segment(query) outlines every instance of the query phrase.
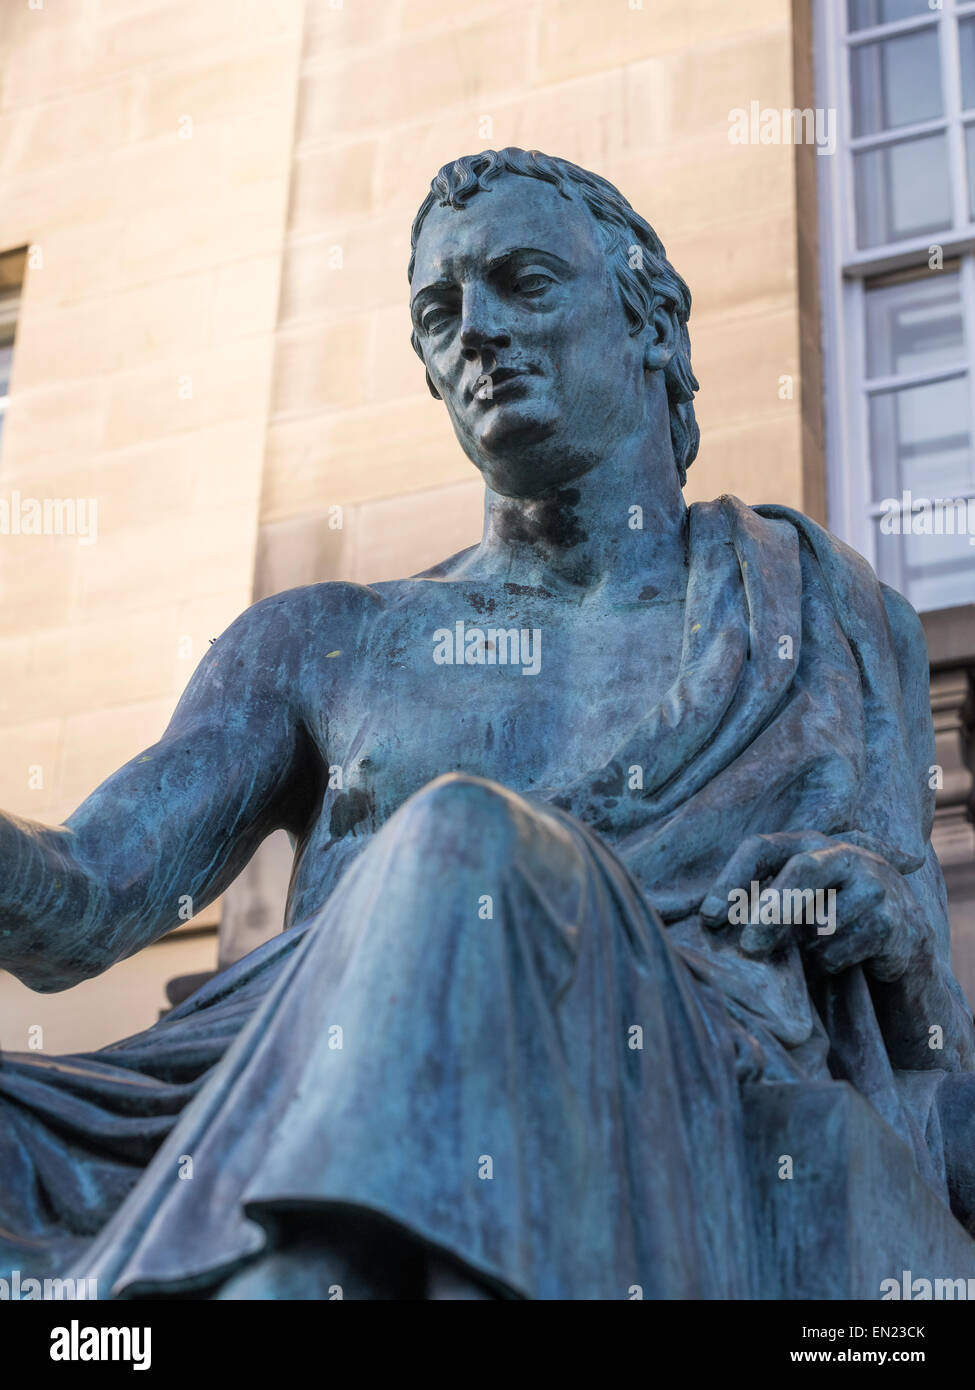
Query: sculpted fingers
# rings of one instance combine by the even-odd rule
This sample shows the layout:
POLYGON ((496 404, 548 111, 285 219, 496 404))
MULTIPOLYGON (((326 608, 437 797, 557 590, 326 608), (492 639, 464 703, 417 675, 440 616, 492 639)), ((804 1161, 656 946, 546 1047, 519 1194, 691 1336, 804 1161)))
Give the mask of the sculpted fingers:
POLYGON ((806 953, 825 973, 834 974, 872 959, 883 946, 886 938, 886 924, 882 912, 867 910, 854 919, 848 920, 844 918, 841 929, 834 935, 808 939, 806 943, 806 953))
POLYGON ((742 928, 739 945, 744 954, 761 958, 783 947, 792 939, 797 939, 809 961, 830 974, 862 963, 874 978, 887 982, 901 978, 919 948, 924 931, 916 902, 899 869, 857 834, 829 837, 817 831, 792 831, 750 836, 735 850, 700 907, 701 922, 714 931, 728 924, 742 928))
POLYGON ((859 847, 842 842, 819 851, 807 851, 792 858, 761 897, 757 917, 754 912, 742 933, 741 944, 744 953, 761 956, 779 948, 795 932, 807 957, 826 973, 835 973, 863 963, 876 978, 887 981, 898 979, 910 965, 921 931, 917 904, 900 874, 882 857, 859 847))
POLYGON ((781 947, 795 932, 803 945, 822 943, 833 938, 841 923, 845 932, 884 897, 883 885, 864 862, 864 853, 851 846, 830 844, 825 848, 807 850, 792 857, 759 898, 757 915, 753 912, 742 933, 741 946, 745 954, 762 955, 781 947))
POLYGON ((761 883, 780 871, 785 864, 802 852, 822 849, 830 845, 828 837, 816 831, 789 831, 751 836, 744 840, 729 860, 702 903, 699 913, 706 926, 715 930, 735 919, 734 908, 741 903, 741 895, 745 894, 751 900, 761 883))

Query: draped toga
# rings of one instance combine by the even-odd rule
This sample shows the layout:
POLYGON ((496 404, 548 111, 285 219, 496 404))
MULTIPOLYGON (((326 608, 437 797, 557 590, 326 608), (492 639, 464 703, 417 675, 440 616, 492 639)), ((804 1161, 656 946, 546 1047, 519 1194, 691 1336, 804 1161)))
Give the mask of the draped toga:
POLYGON ((732 852, 751 834, 813 829, 879 852, 906 878, 922 909, 939 959, 947 966, 949 930, 943 881, 930 841, 934 752, 924 639, 915 612, 857 555, 797 511, 724 499, 689 507, 689 572, 680 670, 671 688, 622 739, 612 760, 561 788, 521 795, 470 775, 439 779, 408 800, 363 847, 344 846, 341 873, 319 911, 229 967, 145 1033, 82 1056, 3 1055, 0 1070, 0 1271, 98 1277, 101 1297, 216 1290, 273 1249, 285 1214, 368 1211, 471 1271, 502 1296, 598 1298, 751 1296, 755 1273, 740 1103, 741 1084, 842 1078, 855 1085, 907 1145, 923 1178, 947 1201, 936 1095, 945 1073, 972 1065, 972 1016, 952 978, 956 1009, 929 1069, 902 1071, 892 1061, 862 968, 813 982, 795 939, 765 959, 744 956, 734 930, 706 930, 698 908, 732 852))

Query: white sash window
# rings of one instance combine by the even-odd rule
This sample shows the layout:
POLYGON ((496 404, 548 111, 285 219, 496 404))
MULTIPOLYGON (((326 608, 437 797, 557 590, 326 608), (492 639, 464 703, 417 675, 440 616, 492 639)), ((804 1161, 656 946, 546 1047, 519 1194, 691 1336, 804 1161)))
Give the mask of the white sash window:
POLYGON ((817 103, 837 112, 839 136, 835 153, 819 156, 820 216, 829 516, 829 526, 870 560, 884 581, 903 592, 921 612, 975 601, 975 1, 966 0, 817 0, 817 103))

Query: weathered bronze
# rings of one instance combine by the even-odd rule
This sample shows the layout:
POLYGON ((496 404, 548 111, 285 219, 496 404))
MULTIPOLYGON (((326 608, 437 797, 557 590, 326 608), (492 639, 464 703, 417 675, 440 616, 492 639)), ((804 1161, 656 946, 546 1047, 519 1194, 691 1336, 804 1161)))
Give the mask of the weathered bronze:
POLYGON ((770 1292, 741 1097, 771 1086, 853 1085, 941 1205, 967 1220, 966 1144, 947 1140, 973 1111, 958 1099, 975 1062, 972 1014, 951 972, 944 886, 930 840, 934 752, 924 640, 914 611, 854 553, 797 511, 727 498, 686 507, 681 487, 698 447, 688 329, 690 295, 651 228, 607 181, 560 160, 511 148, 461 159, 439 172, 414 224, 410 272, 414 345, 486 490, 483 540, 419 576, 369 587, 333 582, 282 593, 250 608, 207 652, 161 741, 114 774, 58 829, 0 818, 0 963, 36 990, 67 989, 170 931, 188 895, 197 911, 229 885, 267 834, 285 827, 296 849, 285 932, 225 971, 146 1033, 82 1058, 5 1054, 0 1072, 0 1267, 85 1274, 108 1296, 344 1297, 737 1298, 770 1292))

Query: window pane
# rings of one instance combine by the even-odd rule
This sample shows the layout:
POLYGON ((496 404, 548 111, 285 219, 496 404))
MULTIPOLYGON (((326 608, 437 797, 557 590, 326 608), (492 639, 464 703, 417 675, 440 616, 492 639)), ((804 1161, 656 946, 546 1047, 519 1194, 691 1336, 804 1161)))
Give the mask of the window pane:
POLYGON ((959 568, 945 574, 909 576, 905 595, 919 612, 971 603, 975 592, 975 562, 971 562, 964 568, 959 568))
POLYGON ((905 490, 914 512, 897 511, 895 527, 875 519, 877 571, 881 578, 903 592, 917 608, 926 609, 971 601, 975 595, 975 500, 966 497, 975 479, 972 458, 968 377, 964 376, 873 397, 870 403, 871 448, 874 498, 879 501, 890 497, 902 503, 905 490), (953 505, 932 507, 937 501, 953 505))
POLYGON ((964 332, 958 271, 929 272, 926 278, 867 289, 865 293, 867 374, 870 378, 921 371, 961 362, 964 352, 964 332))
POLYGON ((948 228, 953 224, 945 137, 941 133, 857 153, 854 158, 857 235, 857 247, 866 248, 948 228))
POLYGON ((921 15, 932 13, 928 0, 849 0, 848 7, 849 29, 854 31, 921 15))
POLYGON ((966 534, 921 536, 882 533, 877 522, 876 527, 876 572, 882 580, 902 592, 918 610, 928 610, 972 602, 975 595, 975 546, 969 544, 971 537, 966 534))
POLYGON ((870 398, 870 449, 873 477, 872 491, 876 503, 909 490, 916 499, 950 498, 973 486, 968 376, 959 377, 884 393, 870 398))
POLYGON ((963 108, 975 107, 975 19, 959 20, 958 28, 963 108))
POLYGON ((970 220, 975 220, 975 126, 965 126, 965 133, 966 169, 968 192, 968 215, 970 220))
MULTIPOLYGON (((950 568, 972 566, 973 578, 970 601, 975 598, 975 547, 969 543, 971 538, 968 529, 966 499, 958 499, 957 507, 940 513, 929 511, 926 516, 918 511, 910 520, 922 533, 899 536, 904 548, 905 563, 909 573, 913 571, 932 570, 938 567, 950 568), (932 534, 923 534, 922 528, 931 524, 932 534)), ((975 521, 975 500, 970 514, 975 521)))
POLYGON ((851 50, 851 71, 854 136, 863 136, 942 116, 939 50, 937 30, 932 28, 857 47, 851 50))

